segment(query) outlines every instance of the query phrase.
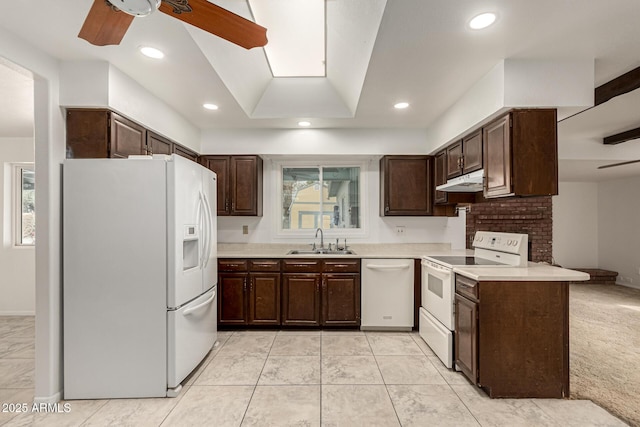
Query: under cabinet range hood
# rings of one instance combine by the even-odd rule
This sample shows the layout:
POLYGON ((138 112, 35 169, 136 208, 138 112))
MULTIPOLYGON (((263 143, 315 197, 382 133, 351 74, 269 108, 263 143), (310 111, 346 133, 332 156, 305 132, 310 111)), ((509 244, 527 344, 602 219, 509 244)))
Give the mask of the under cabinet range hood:
POLYGON ((448 180, 445 184, 440 185, 436 187, 436 191, 453 192, 469 192, 467 193, 483 191, 484 170, 482 169, 477 171, 448 180))

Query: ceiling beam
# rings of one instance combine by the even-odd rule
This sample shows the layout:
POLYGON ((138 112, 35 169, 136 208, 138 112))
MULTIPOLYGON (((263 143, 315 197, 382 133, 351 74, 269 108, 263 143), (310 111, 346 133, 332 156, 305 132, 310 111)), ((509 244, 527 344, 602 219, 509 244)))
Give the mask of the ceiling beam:
POLYGON ((627 93, 636 89, 640 88, 640 66, 600 86, 595 89, 595 106, 599 105, 617 96, 627 93))
POLYGON ((636 128, 631 130, 630 130, 609 136, 603 138, 603 143, 607 145, 613 145, 640 138, 640 128, 636 128))

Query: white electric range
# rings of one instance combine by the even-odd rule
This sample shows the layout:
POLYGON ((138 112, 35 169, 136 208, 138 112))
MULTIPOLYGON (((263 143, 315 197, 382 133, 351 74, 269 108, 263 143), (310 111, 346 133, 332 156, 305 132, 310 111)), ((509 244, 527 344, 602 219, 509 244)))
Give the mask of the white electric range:
POLYGON ((422 260, 422 292, 419 325, 419 334, 429 346, 448 368, 453 368, 454 351, 453 346, 453 333, 455 329, 454 318, 455 275, 454 268, 467 266, 480 267, 502 267, 527 266, 528 260, 528 235, 522 234, 479 231, 475 234, 473 242, 474 252, 473 256, 425 256, 422 260))

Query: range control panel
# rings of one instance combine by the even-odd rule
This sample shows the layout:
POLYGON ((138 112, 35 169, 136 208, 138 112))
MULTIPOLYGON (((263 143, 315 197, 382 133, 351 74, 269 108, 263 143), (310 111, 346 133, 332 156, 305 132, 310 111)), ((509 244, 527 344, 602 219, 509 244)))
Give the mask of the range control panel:
POLYGON ((527 253, 528 249, 528 234, 505 233, 482 231, 477 231, 474 237, 473 244, 473 248, 478 248, 522 255, 527 253))

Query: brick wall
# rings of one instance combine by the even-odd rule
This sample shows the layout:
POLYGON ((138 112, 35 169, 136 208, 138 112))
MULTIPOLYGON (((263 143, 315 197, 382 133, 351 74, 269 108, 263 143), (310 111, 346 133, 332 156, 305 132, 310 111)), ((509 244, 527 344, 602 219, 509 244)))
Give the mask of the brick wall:
POLYGON ((538 262, 543 261, 552 263, 552 201, 551 196, 499 199, 472 204, 466 216, 466 227, 467 247, 471 249, 471 241, 476 231, 490 231, 529 234, 529 257, 531 261, 538 262))

